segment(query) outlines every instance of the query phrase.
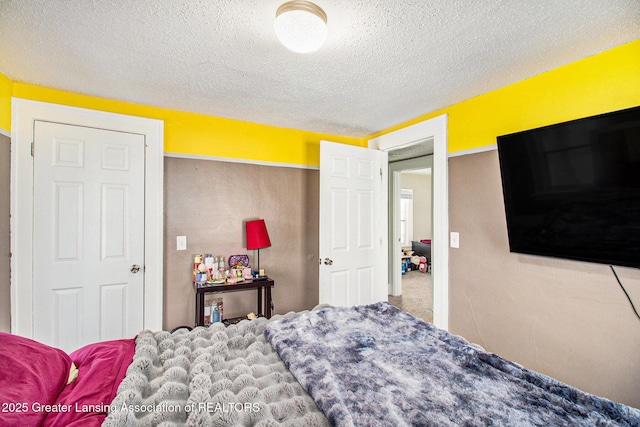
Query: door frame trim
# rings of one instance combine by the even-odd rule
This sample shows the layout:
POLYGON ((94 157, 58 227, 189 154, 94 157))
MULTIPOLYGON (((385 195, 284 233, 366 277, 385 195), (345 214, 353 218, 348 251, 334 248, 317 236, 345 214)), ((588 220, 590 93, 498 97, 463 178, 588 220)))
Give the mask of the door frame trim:
MULTIPOLYGON (((432 138, 434 143, 433 156, 433 205, 432 268, 434 325, 444 330, 448 330, 449 314, 449 263, 448 240, 449 227, 448 218, 448 116, 444 114, 409 126, 372 139, 368 141, 369 148, 378 149, 384 151, 392 151, 399 148, 415 145, 432 138)), ((386 211, 389 208, 385 205, 380 208, 386 211)))
POLYGON ((145 206, 153 208, 145 210, 145 230, 144 329, 161 330, 163 315, 163 151, 163 121, 24 99, 12 97, 11 172, 11 219, 10 223, 11 243, 11 332, 26 337, 33 337, 33 279, 33 223, 34 219, 33 204, 33 158, 31 154, 31 144, 34 138, 34 120, 40 120, 140 134, 145 135, 145 206))

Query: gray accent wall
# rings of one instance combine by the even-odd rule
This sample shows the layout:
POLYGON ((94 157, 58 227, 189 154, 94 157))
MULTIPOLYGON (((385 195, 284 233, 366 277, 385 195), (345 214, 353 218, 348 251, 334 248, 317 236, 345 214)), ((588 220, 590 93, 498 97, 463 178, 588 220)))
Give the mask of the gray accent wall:
MULTIPOLYGON (((450 330, 501 356, 592 393, 640 408, 640 324, 608 265, 510 253, 509 249, 497 150, 492 151, 449 158, 449 175, 450 230, 460 232, 460 249, 450 249, 450 330)), ((640 308, 640 273, 637 269, 617 267, 617 273, 636 304, 640 308)), ((594 230, 594 239, 599 239, 598 232, 594 230)))
MULTIPOLYGON (((191 278, 194 254, 210 253, 227 257, 234 254, 248 254, 255 267, 257 251, 246 251, 243 222, 250 219, 264 218, 273 246, 260 251, 260 266, 276 282, 272 294, 276 314, 310 309, 318 304, 319 170, 225 162, 208 160, 165 157, 164 244, 164 329, 170 330, 181 325, 193 325, 195 316, 193 284, 191 278), (176 236, 187 235, 187 251, 176 251, 176 236)), ((224 312, 225 317, 235 317, 257 311, 257 291, 250 290, 223 294, 224 312)))

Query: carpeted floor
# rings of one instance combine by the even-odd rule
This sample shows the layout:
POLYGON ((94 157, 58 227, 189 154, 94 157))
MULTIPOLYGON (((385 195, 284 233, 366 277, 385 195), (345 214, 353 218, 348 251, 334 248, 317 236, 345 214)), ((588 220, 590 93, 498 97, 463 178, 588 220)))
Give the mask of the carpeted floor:
POLYGON ((403 277, 402 282, 402 288, 403 292, 401 296, 389 296, 389 302, 399 308, 419 318, 431 323, 433 322, 433 290, 432 286, 431 273, 422 273, 416 270, 407 272, 403 277))

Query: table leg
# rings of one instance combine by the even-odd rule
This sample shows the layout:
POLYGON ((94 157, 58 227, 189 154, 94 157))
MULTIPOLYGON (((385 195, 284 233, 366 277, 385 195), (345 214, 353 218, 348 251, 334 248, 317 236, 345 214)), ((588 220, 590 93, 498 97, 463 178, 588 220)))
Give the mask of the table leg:
POLYGON ((262 289, 259 285, 259 287, 257 287, 257 303, 258 307, 256 315, 262 314, 262 289))
POLYGON ((204 306, 204 293, 200 293, 196 291, 196 302, 195 325, 199 326, 203 325, 204 321, 204 312, 203 314, 204 306))
POLYGON ((270 318, 272 314, 271 311, 271 286, 267 285, 266 287, 265 285, 265 317, 270 318))

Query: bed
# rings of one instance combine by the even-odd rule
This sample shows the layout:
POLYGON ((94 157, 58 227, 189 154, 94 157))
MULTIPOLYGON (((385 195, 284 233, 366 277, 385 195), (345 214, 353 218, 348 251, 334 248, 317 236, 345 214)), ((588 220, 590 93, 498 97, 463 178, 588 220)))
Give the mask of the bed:
POLYGON ((9 409, 8 403, 52 405, 53 411, 18 412, 14 410, 2 414, 3 425, 142 426, 283 426, 522 425, 571 425, 640 426, 640 411, 584 392, 508 361, 418 319, 385 302, 355 307, 318 307, 314 310, 246 321, 226 327, 222 324, 167 332, 142 331, 134 340, 101 343, 69 355, 20 337, 0 335, 0 391, 3 408, 9 409), (59 375, 42 371, 42 363, 30 368, 24 360, 36 354, 52 362, 45 365, 59 375), (80 400, 90 409, 76 414, 62 411, 62 405, 74 405, 80 400), (29 390, 42 389, 44 377, 53 392, 28 395, 29 390), (66 385, 73 362, 78 366, 78 378, 66 385), (6 359, 9 353, 15 356, 13 368, 6 359), (113 379, 107 379, 106 371, 118 372, 113 379), (19 391, 16 385, 27 387, 27 392, 19 391), (111 356, 97 356, 105 349, 111 356), (22 354, 19 350, 12 347, 26 346, 22 354))

